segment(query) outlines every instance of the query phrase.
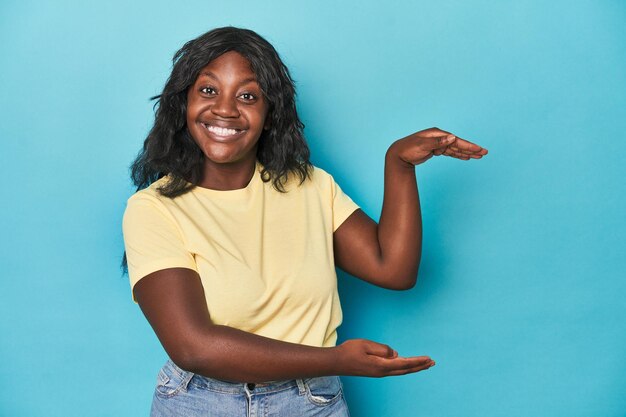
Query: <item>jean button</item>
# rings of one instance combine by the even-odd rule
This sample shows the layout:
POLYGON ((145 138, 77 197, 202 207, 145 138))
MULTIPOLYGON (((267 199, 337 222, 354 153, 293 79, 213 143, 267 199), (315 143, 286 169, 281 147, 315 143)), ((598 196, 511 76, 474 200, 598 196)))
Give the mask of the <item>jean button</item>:
POLYGON ((253 383, 247 383, 247 388, 250 390, 254 390, 255 388, 255 384, 253 383))

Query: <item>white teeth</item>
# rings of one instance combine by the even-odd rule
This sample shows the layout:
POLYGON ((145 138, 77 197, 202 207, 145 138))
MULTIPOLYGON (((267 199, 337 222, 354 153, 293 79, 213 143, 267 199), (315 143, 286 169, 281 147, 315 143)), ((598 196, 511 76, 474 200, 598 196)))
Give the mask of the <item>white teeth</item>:
POLYGON ((237 134, 239 132, 235 129, 225 128, 215 126, 207 125, 203 125, 211 132, 217 135, 222 136, 229 136, 237 134))

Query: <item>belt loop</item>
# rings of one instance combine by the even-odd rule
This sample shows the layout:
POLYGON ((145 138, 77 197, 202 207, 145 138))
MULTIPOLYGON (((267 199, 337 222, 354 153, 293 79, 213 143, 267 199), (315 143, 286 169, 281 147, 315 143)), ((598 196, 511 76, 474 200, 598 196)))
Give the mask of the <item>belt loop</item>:
POLYGON ((304 395, 306 392, 306 386, 304 380, 300 379, 296 379, 296 383, 298 387, 299 391, 299 395, 304 395))
POLYGON ((182 385, 183 386, 185 391, 187 391, 189 383, 194 376, 195 374, 191 372, 186 371, 184 374, 182 385))
POLYGON ((170 359, 168 357, 168 362, 174 369, 183 379, 182 382, 182 386, 185 392, 187 391, 188 387, 189 384, 191 380, 195 375, 194 373, 185 370, 181 368, 175 363, 170 359))

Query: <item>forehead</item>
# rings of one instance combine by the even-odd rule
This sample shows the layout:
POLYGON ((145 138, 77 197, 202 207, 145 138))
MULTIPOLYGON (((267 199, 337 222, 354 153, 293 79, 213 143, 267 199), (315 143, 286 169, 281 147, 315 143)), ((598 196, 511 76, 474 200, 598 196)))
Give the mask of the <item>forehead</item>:
POLYGON ((242 80, 251 81, 256 81, 256 76, 252 69, 249 61, 243 56, 235 51, 229 51, 219 56, 211 61, 204 67, 200 71, 198 79, 207 77, 215 79, 219 81, 229 81, 238 80, 240 83, 242 80))

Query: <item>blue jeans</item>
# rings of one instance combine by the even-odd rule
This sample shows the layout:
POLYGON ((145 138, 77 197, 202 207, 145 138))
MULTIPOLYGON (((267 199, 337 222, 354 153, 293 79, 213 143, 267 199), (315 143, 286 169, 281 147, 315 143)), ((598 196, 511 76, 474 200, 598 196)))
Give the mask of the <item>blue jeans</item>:
POLYGON ((315 416, 350 417, 343 393, 342 385, 338 376, 279 381, 259 384, 233 383, 206 377, 182 370, 169 359, 159 372, 150 417, 172 417, 176 416, 193 417, 203 416, 230 417, 280 417, 315 416))

